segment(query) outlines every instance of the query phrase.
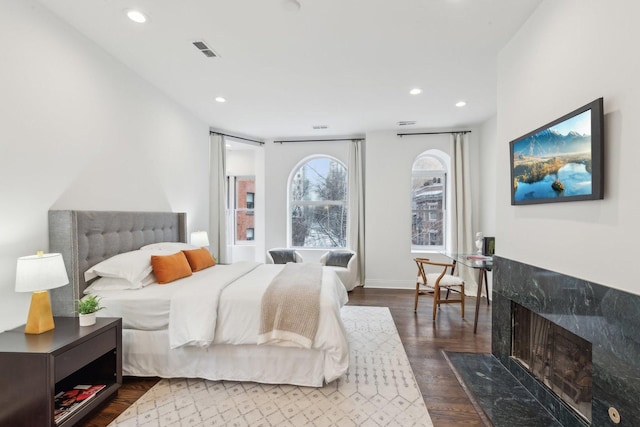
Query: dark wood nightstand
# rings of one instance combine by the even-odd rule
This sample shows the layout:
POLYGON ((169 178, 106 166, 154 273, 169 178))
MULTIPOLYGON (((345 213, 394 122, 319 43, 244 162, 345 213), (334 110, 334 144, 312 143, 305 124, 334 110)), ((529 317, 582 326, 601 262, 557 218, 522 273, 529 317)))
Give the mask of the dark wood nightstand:
POLYGON ((55 317, 55 329, 38 335, 25 335, 23 326, 0 334, 0 426, 35 426, 70 427, 107 399, 114 395, 122 384, 122 323, 120 318, 98 318, 95 325, 87 327, 79 327, 77 317, 55 317), (79 384, 106 384, 105 388, 78 410, 59 424, 54 423, 54 397, 56 393, 70 389, 79 384))

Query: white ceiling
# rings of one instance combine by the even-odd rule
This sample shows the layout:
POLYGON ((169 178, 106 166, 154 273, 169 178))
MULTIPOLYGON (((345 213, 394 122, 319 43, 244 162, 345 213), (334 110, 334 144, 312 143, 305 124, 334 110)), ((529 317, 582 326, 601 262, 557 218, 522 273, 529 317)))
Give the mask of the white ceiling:
POLYGON ((38 0, 129 67, 214 128, 255 138, 319 137, 360 135, 373 130, 458 129, 479 124, 496 113, 496 62, 498 53, 542 0, 299 0, 302 6, 296 13, 286 9, 282 0, 38 0), (150 17, 146 24, 135 24, 125 16, 124 10, 138 8, 150 17), (202 39, 221 56, 210 60, 190 43, 202 39), (416 125, 399 127, 397 121, 417 121, 416 125), (408 91, 419 86, 423 93, 413 97, 408 91), (454 104, 462 99, 468 103, 465 108, 457 108, 454 104), (228 101, 222 104, 214 101, 215 96, 224 96, 228 101), (327 130, 313 130, 313 125, 327 125, 327 130))

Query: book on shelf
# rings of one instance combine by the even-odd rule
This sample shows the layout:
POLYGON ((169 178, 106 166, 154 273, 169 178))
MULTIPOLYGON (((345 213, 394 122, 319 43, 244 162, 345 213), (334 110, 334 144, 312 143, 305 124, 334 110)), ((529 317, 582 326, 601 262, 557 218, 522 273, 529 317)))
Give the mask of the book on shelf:
POLYGON ((54 421, 59 424, 70 416, 76 411, 84 406, 94 398, 99 391, 105 388, 106 385, 101 384, 99 385, 77 385, 69 390, 62 391, 56 394, 54 401, 54 421))

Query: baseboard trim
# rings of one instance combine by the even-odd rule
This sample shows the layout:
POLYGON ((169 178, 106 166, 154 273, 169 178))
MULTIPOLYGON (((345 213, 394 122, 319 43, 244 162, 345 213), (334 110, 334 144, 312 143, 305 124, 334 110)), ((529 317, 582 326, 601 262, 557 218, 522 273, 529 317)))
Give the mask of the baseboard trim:
MULTIPOLYGON (((398 289, 415 290, 415 282, 411 281, 401 280, 392 280, 370 279, 366 279, 364 286, 365 288, 378 289, 398 289)), ((465 295, 475 297, 477 293, 477 285, 474 283, 466 283, 465 286, 465 295)), ((483 288, 483 296, 487 297, 486 296, 483 288)))
POLYGON ((365 279, 365 287, 370 288, 393 289, 415 289, 415 282, 411 281, 401 280, 392 280, 370 279, 365 279))

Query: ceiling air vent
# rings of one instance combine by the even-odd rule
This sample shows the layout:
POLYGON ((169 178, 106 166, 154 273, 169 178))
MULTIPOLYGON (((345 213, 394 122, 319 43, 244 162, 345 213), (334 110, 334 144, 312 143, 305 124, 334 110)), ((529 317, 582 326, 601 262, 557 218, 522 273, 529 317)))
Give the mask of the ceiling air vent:
POLYGON ((396 124, 399 126, 404 126, 415 125, 416 123, 416 121, 400 121, 396 124))
POLYGON ((217 53, 207 46, 207 44, 203 41, 196 41, 192 43, 197 49, 201 51, 204 55, 210 58, 220 57, 217 53))

